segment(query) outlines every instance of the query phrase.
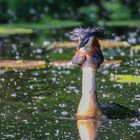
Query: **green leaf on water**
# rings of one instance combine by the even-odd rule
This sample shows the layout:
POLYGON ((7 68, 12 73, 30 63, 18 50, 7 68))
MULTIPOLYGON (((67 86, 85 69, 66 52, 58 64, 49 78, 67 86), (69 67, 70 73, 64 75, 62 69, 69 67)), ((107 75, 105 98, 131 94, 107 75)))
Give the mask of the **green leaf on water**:
POLYGON ((135 45, 137 46, 132 46, 131 49, 132 50, 140 51, 140 45, 135 45))
POLYGON ((110 76, 110 80, 113 81, 120 83, 140 83, 140 76, 134 75, 115 75, 111 74, 110 76))
POLYGON ((24 28, 18 27, 11 25, 0 25, 0 35, 7 35, 20 34, 32 34, 34 32, 33 29, 24 28))

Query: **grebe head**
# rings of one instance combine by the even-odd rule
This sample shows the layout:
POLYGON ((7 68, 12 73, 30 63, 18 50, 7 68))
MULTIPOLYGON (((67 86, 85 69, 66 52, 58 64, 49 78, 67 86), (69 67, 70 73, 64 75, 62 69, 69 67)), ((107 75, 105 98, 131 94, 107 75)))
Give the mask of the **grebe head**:
POLYGON ((104 34, 103 29, 101 27, 97 27, 95 28, 77 28, 70 32, 70 39, 74 41, 78 41, 77 50, 75 56, 73 58, 72 63, 80 66, 86 62, 90 65, 91 64, 95 64, 98 68, 102 62, 103 62, 104 58, 101 51, 100 46, 98 39, 103 38, 104 34))
POLYGON ((103 37, 104 35, 103 28, 101 27, 98 27, 94 28, 76 28, 71 32, 70 33, 70 38, 71 40, 78 41, 78 45, 77 48, 79 49, 83 49, 92 45, 92 42, 94 38, 98 38, 98 39, 103 37))

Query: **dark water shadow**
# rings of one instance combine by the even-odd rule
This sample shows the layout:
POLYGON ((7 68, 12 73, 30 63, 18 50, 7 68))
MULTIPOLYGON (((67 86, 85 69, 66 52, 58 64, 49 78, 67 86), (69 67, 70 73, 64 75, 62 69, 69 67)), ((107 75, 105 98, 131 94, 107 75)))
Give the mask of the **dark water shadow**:
POLYGON ((107 104, 102 104, 101 107, 103 114, 109 119, 120 119, 135 118, 139 118, 140 116, 140 112, 138 112, 134 110, 128 108, 119 104, 115 103, 105 103, 107 104))

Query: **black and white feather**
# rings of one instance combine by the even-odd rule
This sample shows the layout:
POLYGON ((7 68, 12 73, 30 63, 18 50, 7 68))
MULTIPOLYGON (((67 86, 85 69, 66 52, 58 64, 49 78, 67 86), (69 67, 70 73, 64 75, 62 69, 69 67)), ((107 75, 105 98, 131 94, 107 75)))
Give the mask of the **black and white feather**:
POLYGON ((69 35, 70 39, 75 41, 80 39, 81 40, 91 37, 91 36, 96 37, 100 39, 104 37, 104 32, 102 27, 97 27, 91 28, 87 27, 89 28, 84 28, 78 27, 80 28, 75 28, 74 30, 69 33, 69 35))

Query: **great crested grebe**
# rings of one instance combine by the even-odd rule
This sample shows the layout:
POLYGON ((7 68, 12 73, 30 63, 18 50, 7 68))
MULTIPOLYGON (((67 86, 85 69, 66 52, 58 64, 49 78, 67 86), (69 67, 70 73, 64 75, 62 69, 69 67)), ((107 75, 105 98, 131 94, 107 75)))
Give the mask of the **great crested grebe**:
POLYGON ((118 104, 114 103, 108 103, 100 106, 97 98, 96 87, 96 74, 97 70, 103 62, 104 61, 104 57, 100 48, 100 44, 98 40, 99 39, 103 37, 104 35, 103 29, 100 27, 96 27, 98 28, 77 28, 70 32, 70 39, 76 41, 78 41, 78 46, 77 44, 76 52, 71 62, 75 65, 79 65, 82 70, 82 96, 80 102, 78 106, 77 114, 77 118, 101 118, 101 116, 105 116, 108 118, 122 118, 138 116, 140 115, 135 111, 129 109, 118 104))
POLYGON ((82 71, 82 97, 79 104, 77 112, 77 117, 83 118, 85 117, 94 118, 92 117, 97 118, 102 115, 102 112, 99 105, 96 94, 96 82, 95 78, 96 76, 96 72, 100 65, 104 60, 104 59, 100 46, 98 39, 99 38, 103 35, 102 29, 100 28, 85 28, 87 29, 79 28, 75 28, 71 33, 71 39, 80 41, 78 43, 77 50, 74 57, 73 58, 72 63, 81 67, 82 71))

